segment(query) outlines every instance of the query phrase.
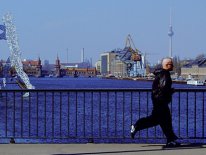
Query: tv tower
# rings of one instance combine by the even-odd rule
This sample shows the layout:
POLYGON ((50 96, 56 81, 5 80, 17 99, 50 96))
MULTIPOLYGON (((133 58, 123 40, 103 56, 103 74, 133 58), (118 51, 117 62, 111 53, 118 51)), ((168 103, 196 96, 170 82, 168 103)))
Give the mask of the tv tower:
POLYGON ((171 9, 170 11, 170 22, 168 34, 169 38, 169 57, 173 58, 172 57, 172 37, 174 34, 173 30, 172 29, 172 24, 171 17, 172 19, 171 14, 171 9))
POLYGON ((84 53, 84 47, 81 52, 81 62, 85 62, 84 53))

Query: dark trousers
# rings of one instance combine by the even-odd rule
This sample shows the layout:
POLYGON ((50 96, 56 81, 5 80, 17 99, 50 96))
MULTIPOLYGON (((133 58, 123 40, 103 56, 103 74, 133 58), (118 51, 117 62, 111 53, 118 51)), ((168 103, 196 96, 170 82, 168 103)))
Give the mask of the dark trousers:
POLYGON ((173 131, 172 122, 172 120, 170 110, 168 106, 168 104, 161 104, 153 101, 154 106, 151 115, 147 117, 139 119, 135 124, 135 130, 136 132, 140 130, 141 130, 155 126, 160 125, 161 128, 163 132, 167 139, 167 142, 169 142, 177 139, 178 138, 173 131))

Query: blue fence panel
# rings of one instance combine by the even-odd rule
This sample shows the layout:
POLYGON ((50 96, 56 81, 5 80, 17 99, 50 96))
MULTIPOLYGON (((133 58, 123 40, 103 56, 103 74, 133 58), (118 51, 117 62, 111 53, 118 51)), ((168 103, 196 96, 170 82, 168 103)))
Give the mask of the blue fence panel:
MULTIPOLYGON (((93 142, 98 143, 102 142, 131 143, 160 143, 165 142, 165 138, 159 126, 154 127, 138 132, 134 141, 130 137, 130 125, 136 122, 137 119, 150 115, 152 110, 151 89, 91 89, 39 90, 0 90, 0 143, 7 143, 14 139, 18 143, 82 143, 93 142), (29 97, 23 97, 23 96, 27 92, 29 92, 29 97)), ((206 108, 205 103, 205 89, 176 89, 170 107, 172 115, 174 131, 183 141, 192 142, 198 142, 205 143, 205 137, 206 133, 205 128, 205 112, 206 108)))

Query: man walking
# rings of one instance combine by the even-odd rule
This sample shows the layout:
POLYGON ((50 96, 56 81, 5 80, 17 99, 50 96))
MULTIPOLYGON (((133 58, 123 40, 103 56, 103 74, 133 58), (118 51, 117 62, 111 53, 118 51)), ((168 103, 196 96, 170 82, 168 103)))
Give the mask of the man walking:
POLYGON ((156 69, 154 73, 155 77, 155 78, 152 85, 152 95, 153 107, 152 114, 149 116, 144 118, 140 118, 135 124, 131 126, 131 138, 135 138, 134 137, 137 131, 148 128, 158 125, 160 125, 161 128, 167 139, 166 147, 173 147, 180 146, 180 143, 176 141, 178 138, 173 131, 171 114, 168 105, 171 101, 174 90, 175 89, 171 88, 172 85, 172 81, 170 75, 170 71, 174 70, 173 69, 173 63, 171 58, 164 58, 162 62, 162 68, 158 69, 156 69))

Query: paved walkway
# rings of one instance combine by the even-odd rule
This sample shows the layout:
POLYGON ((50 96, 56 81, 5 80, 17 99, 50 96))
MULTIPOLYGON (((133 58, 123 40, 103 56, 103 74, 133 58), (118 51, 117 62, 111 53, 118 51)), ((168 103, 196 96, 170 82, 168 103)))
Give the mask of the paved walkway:
POLYGON ((0 155, 138 155, 150 155, 148 154, 157 155, 162 155, 166 154, 167 155, 205 155, 206 153, 206 145, 202 145, 198 144, 194 145, 186 145, 176 148, 163 148, 163 145, 159 144, 0 144, 0 155))

